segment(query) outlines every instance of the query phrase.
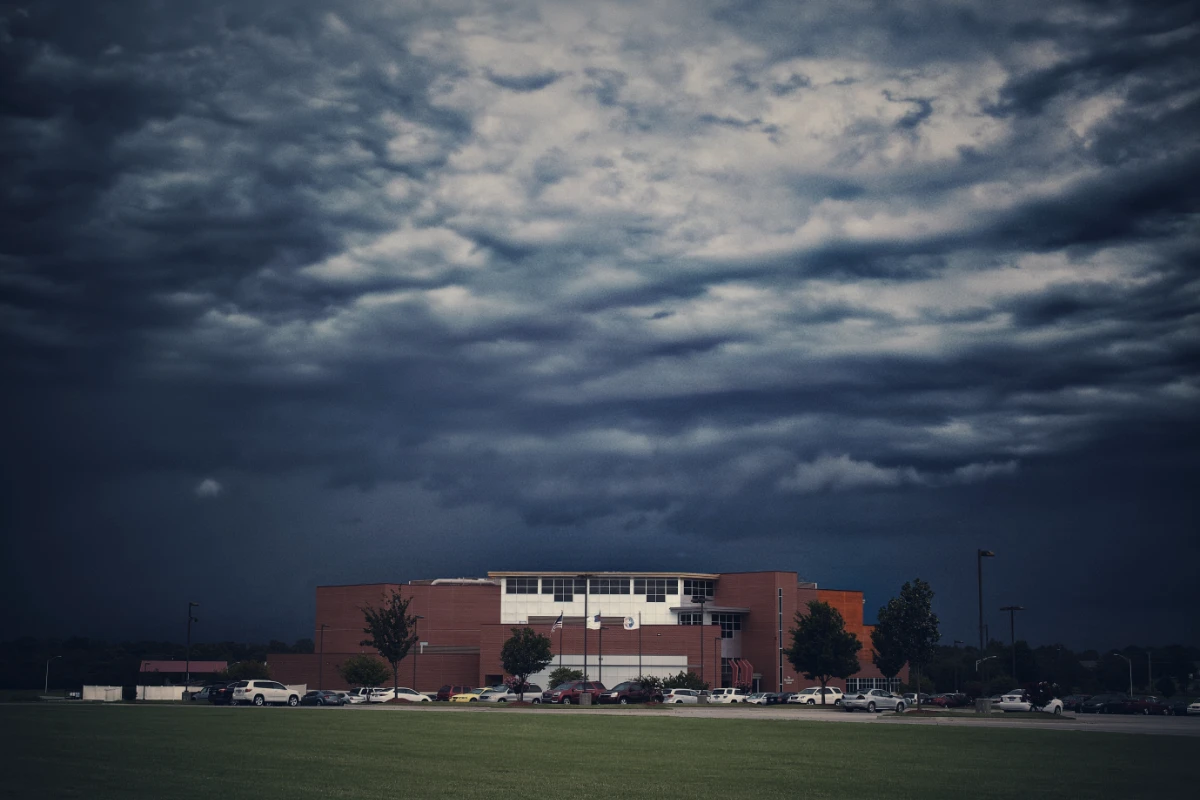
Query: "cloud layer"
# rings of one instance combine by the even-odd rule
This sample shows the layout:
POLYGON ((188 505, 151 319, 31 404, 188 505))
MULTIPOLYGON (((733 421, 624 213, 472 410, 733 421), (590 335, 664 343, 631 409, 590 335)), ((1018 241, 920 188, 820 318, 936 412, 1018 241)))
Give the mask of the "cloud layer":
MULTIPOLYGON (((1062 524, 1074 486, 1094 483, 1100 504, 1140 509, 1149 495, 1122 474, 1196 477, 1198 317, 1197 232, 1199 16, 1189 3, 1011 3, 992 9, 954 3, 472 3, 340 2, 325 6, 266 0, 230 6, 47 2, 0 11, 5 63, 0 332, 7 381, 5 470, 21 475, 6 526, 16 541, 47 525, 65 543, 84 535, 66 515, 47 511, 49 485, 112 515, 120 537, 152 536, 153 521, 221 491, 209 474, 238 475, 239 493, 262 501, 221 511, 247 547, 341 548, 355 542, 339 519, 363 519, 397 579, 487 570, 521 542, 535 542, 516 566, 773 568, 777 552, 809 578, 889 592, 937 553, 967 561, 981 534, 1064 555, 1087 550, 1097 569, 1072 592, 1091 599, 1122 557, 1114 514, 1062 524), (411 539, 455 529, 478 558, 406 551, 411 539), (878 553, 852 572, 816 543, 878 553), (626 564, 609 549, 626 538, 654 556, 626 564), (108 505, 125 492, 145 498, 155 512, 108 505), (586 532, 585 544, 566 558, 555 543, 586 532), (298 524, 265 497, 305 509, 298 524)), ((1160 513, 1132 520, 1162 545, 1195 556, 1195 503, 1167 489, 1160 513)), ((292 596, 307 597, 313 582, 368 579, 352 558, 338 574, 304 574, 292 596)))

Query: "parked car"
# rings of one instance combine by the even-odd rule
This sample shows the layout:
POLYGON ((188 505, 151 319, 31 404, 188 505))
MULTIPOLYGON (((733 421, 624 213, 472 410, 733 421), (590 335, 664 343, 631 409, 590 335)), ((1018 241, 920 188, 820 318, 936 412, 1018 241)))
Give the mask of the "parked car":
POLYGON ((232 705, 233 697, 233 693, 239 682, 231 682, 210 691, 208 698, 209 703, 215 705, 232 705))
POLYGON ((1120 706, 1120 713, 1150 715, 1164 715, 1169 713, 1169 704, 1157 697, 1149 695, 1137 695, 1130 698, 1126 698, 1120 706))
POLYGON ((783 692, 781 693, 766 693, 766 705, 774 705, 787 703, 789 698, 792 694, 783 692))
POLYGON ((345 701, 338 692, 327 690, 309 690, 300 700, 300 705, 323 706, 340 706, 345 705, 345 701))
POLYGON ((731 704, 744 703, 748 696, 744 689, 729 687, 711 689, 710 698, 711 703, 731 704))
POLYGON ((576 704, 580 703, 580 696, 585 693, 591 695, 593 703, 597 702, 599 695, 607 691, 606 687, 601 683, 596 681, 570 681, 543 693, 542 701, 547 703, 576 704))
POLYGON ((698 703, 700 694, 697 690, 687 689, 672 689, 664 691, 663 704, 673 704, 698 703))
POLYGON ((1081 712, 1083 704, 1087 701, 1091 699, 1092 695, 1080 694, 1073 694, 1063 698, 1064 709, 1075 712, 1081 712))
POLYGON ((761 692, 758 692, 749 694, 745 701, 747 704, 764 705, 768 705, 768 696, 773 693, 761 692))
POLYGON ((1186 711, 1187 715, 1200 715, 1200 701, 1196 701, 1198 702, 1193 702, 1188 705, 1186 711))
MULTIPOLYGON (((517 702, 521 700, 522 694, 506 686, 494 688, 480 696, 479 700, 483 702, 504 703, 517 702)), ((539 685, 528 684, 523 693, 525 702, 529 702, 537 704, 541 704, 542 689, 539 685)))
POLYGON ((791 695, 786 702, 807 705, 817 705, 822 704, 822 695, 824 695, 824 705, 840 706, 844 694, 841 689, 834 687, 826 687, 823 692, 821 687, 809 687, 791 695))
POLYGON ((449 701, 453 695, 463 693, 470 692, 473 687, 467 686, 445 685, 439 688, 434 699, 437 701, 449 701))
POLYGON ((1200 703, 1184 697, 1179 697, 1168 701, 1169 709, 1168 713, 1172 715, 1181 716, 1186 716, 1189 712, 1188 710, 1190 705, 1194 705, 1200 708, 1200 703))
POLYGON ((395 699, 400 701, 414 703, 431 702, 429 697, 409 687, 398 687, 393 690, 387 690, 388 694, 387 700, 395 699))
POLYGON ((881 711, 887 709, 893 710, 897 713, 903 712, 906 706, 904 699, 885 690, 879 689, 872 689, 859 692, 845 694, 842 699, 842 706, 848 713, 861 708, 869 712, 881 711))
POLYGON ((250 703, 256 706, 262 706, 270 704, 286 704, 293 707, 299 704, 300 697, 298 693, 275 681, 267 680, 248 680, 238 682, 234 689, 233 698, 233 704, 250 703))
POLYGON ((965 694, 957 693, 944 693, 932 696, 928 702, 931 705, 946 708, 955 708, 968 704, 968 699, 965 694))
POLYGON ((204 702, 209 701, 212 692, 223 687, 225 684, 210 684, 204 686, 199 690, 195 692, 185 692, 185 698, 192 702, 204 702))
POLYGON ((653 696, 651 689, 638 681, 626 681, 616 685, 610 690, 600 694, 598 699, 600 704, 629 704, 650 702, 653 696))
MULTIPOLYGON (((902 696, 906 704, 911 707, 918 705, 918 693, 907 693, 902 696)), ((919 705, 927 705, 931 703, 932 697, 931 695, 924 693, 919 693, 919 705)))
POLYGON ((1035 707, 1026 692, 1018 690, 1002 696, 996 707, 1005 712, 1023 712, 1040 711, 1057 715, 1062 713, 1064 706, 1062 700, 1055 698, 1050 700, 1045 706, 1035 707))
POLYGON ((1080 706, 1080 713, 1119 713, 1124 706, 1124 703, 1127 698, 1123 695, 1111 694, 1102 694, 1091 697, 1080 706))
POLYGON ((347 702, 355 705, 369 702, 373 690, 368 687, 359 687, 351 690, 347 694, 347 702))
POLYGON ((484 693, 492 691, 491 687, 479 687, 450 696, 450 702, 455 703, 459 703, 478 702, 484 693))

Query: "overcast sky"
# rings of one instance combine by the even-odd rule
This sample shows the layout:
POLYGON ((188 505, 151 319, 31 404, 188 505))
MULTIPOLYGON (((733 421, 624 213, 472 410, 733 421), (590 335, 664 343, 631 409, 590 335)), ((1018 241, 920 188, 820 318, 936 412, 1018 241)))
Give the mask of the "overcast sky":
POLYGON ((945 639, 977 640, 976 548, 997 552, 985 565, 985 603, 992 636, 1009 637, 1001 605, 1022 604, 1017 637, 1078 647, 1200 642, 1200 467, 1200 134, 1200 14, 1190 2, 495 2, 132 2, 1 2, 0 435, 3 638, 24 634, 183 638, 187 600, 201 601, 197 639, 291 639, 311 635, 314 587, 531 569, 730 571, 788 569, 825 587, 864 589, 868 621, 906 579, 931 581, 945 639))

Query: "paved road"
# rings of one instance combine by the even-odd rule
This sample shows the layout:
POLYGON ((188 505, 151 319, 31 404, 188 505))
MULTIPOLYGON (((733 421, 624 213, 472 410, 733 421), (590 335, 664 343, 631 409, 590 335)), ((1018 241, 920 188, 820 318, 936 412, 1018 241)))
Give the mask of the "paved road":
MULTIPOLYGON (((793 708, 726 705, 704 706, 686 705, 666 706, 650 709, 609 706, 587 709, 556 707, 554 711, 532 707, 500 708, 483 704, 469 704, 458 708, 467 712, 528 713, 577 713, 619 715, 658 715, 705 718, 792 720, 852 724, 915 725, 999 728, 1016 728, 1061 731, 1083 731, 1157 735, 1200 736, 1200 717, 1100 715, 1065 715, 1056 719, 1048 720, 1001 713, 980 717, 970 715, 935 717, 919 717, 886 713, 870 714, 863 712, 849 713, 839 710, 804 710, 793 708)), ((444 704, 421 704, 412 707, 389 705, 387 709, 434 711, 444 708, 444 704)))

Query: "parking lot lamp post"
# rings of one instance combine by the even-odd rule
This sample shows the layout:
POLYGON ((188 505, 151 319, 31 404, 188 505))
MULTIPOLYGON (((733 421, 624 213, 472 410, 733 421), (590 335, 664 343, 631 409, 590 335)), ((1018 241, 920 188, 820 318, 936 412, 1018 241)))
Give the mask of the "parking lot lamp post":
POLYGON ((1132 697, 1133 680, 1132 679, 1132 660, 1120 653, 1114 651, 1112 654, 1126 660, 1129 667, 1129 696, 1132 697))
MULTIPOLYGON (((420 648, 418 645, 418 651, 413 656, 413 671, 412 682, 413 684, 411 688, 415 691, 419 691, 417 688, 417 658, 420 652, 420 648)), ((416 615, 414 618, 414 633, 417 633, 417 629, 419 625, 419 621, 425 618, 421 615, 416 615)), ((419 635, 415 638, 417 638, 419 643, 419 635)))
POLYGON ((45 672, 45 680, 44 693, 48 693, 48 683, 49 667, 50 663, 54 660, 63 657, 60 655, 55 655, 46 661, 45 672))
POLYGON ((1014 680, 1019 684, 1017 677, 1016 662, 1015 639, 1015 612, 1025 610, 1023 606, 1012 605, 999 608, 1002 611, 1008 611, 1010 614, 1010 639, 1012 650, 1012 673, 1014 680))
POLYGON ((692 602, 700 604, 700 658, 701 674, 700 674, 702 685, 705 681, 704 638, 705 640, 704 619, 704 608, 708 598, 703 594, 692 596, 692 602))
POLYGON ((185 651, 185 682, 184 691, 187 692, 190 681, 190 632, 192 623, 199 620, 192 615, 192 609, 200 606, 198 602, 189 601, 188 608, 187 633, 185 651))
POLYGON ((318 674, 318 689, 323 689, 323 666, 324 644, 324 633, 327 627, 329 627, 327 623, 322 623, 320 627, 319 640, 320 644, 319 649, 318 674))
POLYGON ((598 674, 597 681, 603 683, 602 671, 603 669, 603 633, 604 627, 602 623, 598 629, 599 633, 598 658, 598 674))
POLYGON ((983 608, 982 571, 982 560, 986 557, 995 557, 995 553, 989 550, 977 549, 977 561, 979 612, 979 639, 980 655, 982 656, 985 648, 984 633, 983 608))

